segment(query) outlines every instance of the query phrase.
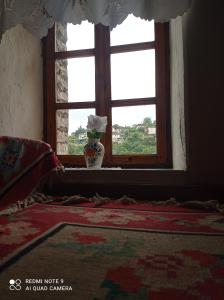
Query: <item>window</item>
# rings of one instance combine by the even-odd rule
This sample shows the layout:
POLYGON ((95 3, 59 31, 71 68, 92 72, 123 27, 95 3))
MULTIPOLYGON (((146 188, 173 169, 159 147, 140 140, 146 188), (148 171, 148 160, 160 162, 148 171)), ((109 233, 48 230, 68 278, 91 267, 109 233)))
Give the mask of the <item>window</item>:
POLYGON ((152 167, 169 167, 171 161, 170 152, 169 113, 168 28, 167 24, 158 24, 140 19, 130 15, 125 21, 110 32, 109 28, 100 24, 94 25, 85 21, 80 25, 67 24, 67 27, 57 24, 49 32, 47 37, 43 40, 44 52, 45 137, 65 165, 76 166, 84 166, 83 148, 87 140, 86 127, 88 115, 94 114, 108 117, 107 131, 101 141, 105 146, 104 166, 116 166, 137 168, 152 167))

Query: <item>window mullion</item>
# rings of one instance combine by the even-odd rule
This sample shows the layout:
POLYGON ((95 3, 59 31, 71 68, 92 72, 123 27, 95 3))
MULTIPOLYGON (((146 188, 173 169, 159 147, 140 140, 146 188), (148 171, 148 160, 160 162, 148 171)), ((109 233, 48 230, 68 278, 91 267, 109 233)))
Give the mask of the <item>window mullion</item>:
POLYGON ((169 90, 169 77, 168 60, 167 62, 169 56, 168 41, 166 41, 167 35, 166 31, 168 30, 168 25, 158 23, 155 27, 156 45, 156 96, 157 106, 156 104, 157 134, 158 137, 157 142, 158 154, 161 160, 168 161, 168 157, 171 157, 170 152, 171 151, 170 146, 168 143, 168 136, 169 134, 167 126, 168 124, 166 120, 168 119, 169 113, 168 98, 170 93, 169 90))
POLYGON ((104 163, 108 165, 110 163, 112 154, 112 150, 111 115, 111 110, 110 103, 111 99, 110 80, 110 35, 109 28, 100 24, 95 26, 95 66, 96 98, 96 114, 102 116, 108 116, 108 123, 106 133, 104 137, 102 138, 102 142, 105 146, 105 150, 104 163))

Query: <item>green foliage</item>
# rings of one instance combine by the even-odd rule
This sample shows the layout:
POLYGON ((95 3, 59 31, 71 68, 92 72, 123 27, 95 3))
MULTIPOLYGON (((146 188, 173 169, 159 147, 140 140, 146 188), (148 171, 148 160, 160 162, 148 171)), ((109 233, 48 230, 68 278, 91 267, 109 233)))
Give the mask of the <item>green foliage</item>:
POLYGON ((152 118, 147 117, 145 119, 144 117, 143 124, 143 125, 149 127, 153 127, 153 123, 151 119, 152 118))
MULTIPOLYGON (((123 127, 116 124, 112 126, 114 131, 118 132, 119 138, 116 142, 115 139, 112 143, 113 154, 116 155, 144 154, 156 154, 156 134, 148 134, 148 128, 156 128, 156 122, 147 117, 143 119, 143 123, 131 126, 127 126, 123 127)), ((101 138, 102 134, 93 130, 91 132, 87 132, 85 129, 80 126, 74 133, 68 137, 68 153, 72 155, 82 155, 84 146, 87 142, 87 138, 101 138), (87 134, 85 138, 79 139, 80 135, 84 135, 87 134)))
POLYGON ((73 155, 83 155, 83 148, 87 140, 87 139, 83 141, 81 141, 79 140, 79 136, 75 134, 68 136, 68 154, 73 155))
POLYGON ((84 127, 83 129, 81 125, 76 131, 71 134, 73 136, 79 136, 81 134, 85 134, 86 133, 86 129, 84 127))
POLYGON ((130 127, 125 127, 122 132, 122 140, 119 142, 113 142, 113 153, 114 155, 118 155, 141 154, 155 154, 156 152, 156 139, 155 135, 148 135, 144 128, 145 127, 139 127, 134 126, 130 127))
POLYGON ((101 132, 97 132, 96 129, 94 129, 92 130, 87 132, 88 139, 89 138, 96 139, 100 139, 102 137, 102 133, 101 132))

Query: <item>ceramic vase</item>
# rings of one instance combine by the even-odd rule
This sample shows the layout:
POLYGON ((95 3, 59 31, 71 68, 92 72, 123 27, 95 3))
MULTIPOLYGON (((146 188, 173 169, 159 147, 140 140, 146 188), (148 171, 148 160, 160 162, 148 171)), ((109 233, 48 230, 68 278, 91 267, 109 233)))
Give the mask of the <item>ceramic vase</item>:
POLYGON ((87 144, 84 147, 84 155, 86 163, 87 168, 90 169, 100 169, 103 161, 104 153, 105 151, 104 146, 100 141, 100 139, 91 139, 93 138, 89 139, 87 144))

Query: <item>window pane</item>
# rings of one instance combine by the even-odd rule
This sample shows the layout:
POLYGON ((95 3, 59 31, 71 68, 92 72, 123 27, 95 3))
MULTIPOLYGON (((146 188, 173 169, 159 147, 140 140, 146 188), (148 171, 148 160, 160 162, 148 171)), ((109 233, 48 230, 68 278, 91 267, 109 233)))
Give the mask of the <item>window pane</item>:
POLYGON ((89 21, 84 21, 80 24, 74 25, 70 23, 66 24, 68 25, 63 25, 59 23, 56 23, 56 28, 55 26, 56 34, 56 51, 78 50, 81 49, 89 49, 94 48, 94 25, 88 22, 89 21))
POLYGON ((111 54, 111 84, 112 100, 125 99, 139 98, 150 97, 155 97, 155 51, 154 49, 148 50, 138 51, 125 53, 111 54))
POLYGON ((112 151, 113 155, 120 155, 143 154, 156 154, 157 151, 156 146, 156 109, 155 105, 146 105, 142 106, 120 107, 112 108, 112 151))
POLYGON ((151 21, 143 20, 132 15, 129 15, 124 22, 112 30, 111 35, 111 46, 118 45, 136 43, 154 41, 155 38, 154 33, 154 21, 151 21))
POLYGON ((75 25, 71 24, 67 24, 67 50, 87 49, 94 48, 94 24, 92 24, 87 21, 84 21, 80 24, 75 25))
POLYGON ((83 148, 87 141, 87 133, 86 128, 88 120, 88 116, 91 114, 95 115, 95 109, 78 109, 74 110, 70 109, 71 110, 57 110, 56 115, 57 137, 57 154, 62 155, 83 155, 83 148))
POLYGON ((80 58, 76 58, 61 60, 56 60, 56 102, 70 102, 95 101, 95 62, 94 57, 84 57, 80 58))

